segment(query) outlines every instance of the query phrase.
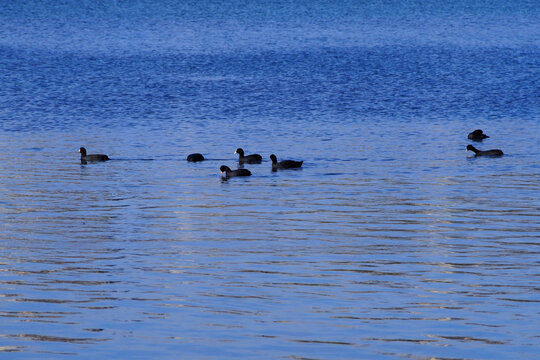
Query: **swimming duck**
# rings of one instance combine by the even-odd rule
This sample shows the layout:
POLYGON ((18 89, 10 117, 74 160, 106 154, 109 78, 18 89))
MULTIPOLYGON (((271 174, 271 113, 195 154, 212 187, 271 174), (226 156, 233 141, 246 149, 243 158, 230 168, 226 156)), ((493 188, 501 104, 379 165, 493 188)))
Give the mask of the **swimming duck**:
POLYGON ((244 150, 241 148, 237 148, 235 152, 235 154, 239 154, 239 163, 241 164, 246 163, 251 164, 256 163, 260 163, 262 160, 262 156, 258 154, 253 154, 245 156, 244 154, 244 150))
POLYGON ((483 133, 484 132, 480 129, 477 129, 472 132, 468 134, 468 139, 479 141, 480 141, 486 138, 489 138, 489 136, 483 133))
POLYGON ((187 161, 190 162, 195 162, 204 161, 205 159, 203 155, 199 153, 193 153, 189 155, 188 154, 187 161))
POLYGON ((84 146, 79 149, 79 153, 81 154, 81 162, 86 162, 91 161, 89 162, 101 161, 105 161, 110 160, 108 156, 104 154, 88 154, 87 156, 87 151, 84 146))
POLYGON ((222 174, 226 178, 232 177, 247 176, 251 176, 251 172, 247 169, 242 169, 232 170, 227 166, 223 165, 219 168, 222 174))
POLYGON ((273 170, 282 169, 286 169, 299 168, 303 165, 303 161, 285 160, 279 162, 278 163, 277 158, 274 154, 270 154, 270 158, 272 161, 272 168, 273 170))
POLYGON ((477 149, 473 146, 472 145, 468 145, 467 147, 467 151, 473 151, 475 154, 475 156, 500 156, 504 155, 502 151, 498 149, 495 149, 483 151, 477 149))

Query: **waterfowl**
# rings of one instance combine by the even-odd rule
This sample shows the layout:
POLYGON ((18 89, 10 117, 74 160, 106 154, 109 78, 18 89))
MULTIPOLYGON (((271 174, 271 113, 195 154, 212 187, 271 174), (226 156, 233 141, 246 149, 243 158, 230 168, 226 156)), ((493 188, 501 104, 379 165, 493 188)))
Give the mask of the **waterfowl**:
POLYGON ((500 156, 504 155, 502 151, 498 149, 487 150, 485 151, 481 151, 477 149, 473 146, 472 145, 468 145, 467 147, 467 151, 473 151, 475 154, 475 156, 500 156))
POLYGON ((303 161, 285 160, 279 162, 278 163, 277 158, 274 154, 270 154, 270 158, 272 161, 272 168, 273 170, 282 169, 286 169, 299 168, 303 165, 303 161))
POLYGON ((91 161, 89 162, 100 161, 105 161, 110 160, 108 156, 104 154, 91 154, 87 155, 87 150, 83 147, 79 148, 79 152, 81 155, 81 162, 86 162, 91 161))
POLYGON ((479 141, 480 141, 486 138, 489 138, 489 136, 483 133, 484 132, 480 129, 477 129, 472 132, 468 134, 468 139, 479 141))
POLYGON ((242 169, 232 170, 227 166, 223 165, 219 168, 223 176, 223 173, 226 178, 232 177, 247 176, 251 176, 251 172, 247 169, 242 169))
POLYGON ((262 160, 262 156, 258 154, 253 154, 245 156, 244 154, 244 150, 241 148, 237 148, 235 152, 235 154, 239 154, 239 163, 241 164, 246 163, 251 164, 256 163, 260 163, 262 160))
POLYGON ((205 159, 203 155, 199 153, 193 153, 187 156, 187 161, 190 162, 195 162, 204 161, 205 159))

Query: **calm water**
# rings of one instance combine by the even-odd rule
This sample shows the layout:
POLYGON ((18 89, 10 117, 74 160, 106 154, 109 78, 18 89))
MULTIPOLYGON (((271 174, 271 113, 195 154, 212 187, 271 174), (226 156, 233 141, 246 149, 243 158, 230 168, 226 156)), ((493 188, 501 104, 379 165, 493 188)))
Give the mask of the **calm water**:
POLYGON ((49 1, 0 4, 0 357, 8 359, 39 358, 290 359, 535 359, 540 351, 540 246, 540 34, 537 1, 475 3, 389 2, 360 5, 356 2, 293 4, 286 2, 118 2, 77 5, 49 1), (235 148, 263 154, 264 163, 247 166, 254 176, 223 181, 219 176, 219 165, 237 166, 235 148), (474 158, 465 153, 468 132, 481 127, 491 138, 475 144, 480 149, 500 148, 507 154, 501 158, 474 158), (302 170, 271 172, 269 154, 305 161, 302 170), (80 146, 113 158, 107 163, 80 165, 77 151, 80 146), (184 160, 190 152, 201 152, 210 160, 192 165, 184 160))

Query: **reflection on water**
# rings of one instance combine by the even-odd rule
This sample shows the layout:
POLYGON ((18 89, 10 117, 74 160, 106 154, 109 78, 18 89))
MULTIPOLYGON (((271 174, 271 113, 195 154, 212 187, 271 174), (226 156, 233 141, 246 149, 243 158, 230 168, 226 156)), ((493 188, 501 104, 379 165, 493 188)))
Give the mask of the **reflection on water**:
MULTIPOLYGON (((157 344, 165 357, 172 357, 178 351, 186 357, 252 357, 254 351, 264 357, 334 358, 337 352, 345 358, 382 357, 496 358, 518 352, 531 359, 538 348, 534 319, 537 314, 538 216, 538 169, 530 150, 535 138, 517 144, 505 135, 514 129, 503 123, 489 130, 499 135, 497 143, 510 154, 500 159, 471 159, 463 152, 467 127, 450 121, 440 139, 424 139, 420 148, 396 153, 393 143, 406 148, 437 123, 406 124, 415 135, 396 132, 386 139, 373 134, 360 139, 329 133, 329 141, 317 142, 307 129, 302 135, 306 142, 294 142, 282 152, 306 160, 303 171, 272 172, 270 161, 248 166, 254 176, 219 181, 219 160, 188 164, 182 155, 197 144, 172 149, 162 142, 169 132, 149 131, 145 148, 132 147, 130 138, 118 138, 115 131, 101 133, 113 160, 106 163, 80 165, 76 151, 82 139, 41 132, 38 140, 25 133, 3 138, 1 227, 2 352, 42 354, 47 356, 116 354, 139 357, 151 356, 157 344), (34 142, 37 148, 27 148, 26 142, 34 142), (438 148, 436 155, 423 149, 438 148)), ((234 146, 213 143, 206 146, 209 157, 235 164, 234 146)), ((257 131, 249 148, 268 155, 276 146, 257 131)), ((216 122, 206 131, 234 137, 233 130, 216 122)), ((370 122, 351 125, 355 134, 369 133, 370 122)), ((175 134, 172 143, 185 135, 175 134)))
POLYGON ((540 351, 538 328, 539 203, 539 142, 537 2, 445 5, 438 1, 365 3, 291 2, 205 2, 174 4, 158 2, 111 2, 111 8, 92 2, 11 2, 0 16, 0 123, 0 358, 24 358, 307 359, 462 359, 537 358, 540 351), (253 176, 220 181, 219 166, 238 167, 237 147, 263 155, 263 163, 244 166, 253 176), (476 144, 479 149, 503 149, 503 158, 474 158, 466 155, 467 134, 479 127, 492 137, 476 144), (272 172, 269 154, 304 161, 301 170, 272 172), (110 155, 109 162, 80 164, 79 147, 110 155), (199 151, 208 161, 188 164, 186 155, 199 151))

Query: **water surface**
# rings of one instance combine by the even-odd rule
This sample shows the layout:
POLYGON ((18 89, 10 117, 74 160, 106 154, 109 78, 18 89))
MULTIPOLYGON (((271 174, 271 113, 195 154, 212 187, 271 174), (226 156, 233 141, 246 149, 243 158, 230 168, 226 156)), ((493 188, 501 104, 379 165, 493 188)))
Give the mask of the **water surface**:
POLYGON ((5 358, 179 358, 406 359, 449 358, 479 359, 534 358, 540 349, 538 330, 539 180, 539 95, 538 5, 533 2, 449 6, 433 1, 421 7, 410 2, 359 6, 354 3, 315 5, 217 3, 211 13, 209 4, 145 3, 71 6, 55 2, 9 4, 1 7, 0 87, 0 350, 5 358), (219 176, 220 164, 236 168, 235 148, 263 154, 263 164, 245 166, 254 176, 223 181, 219 176), (465 152, 468 132, 480 127, 492 137, 474 145, 482 149, 501 148, 506 154, 501 158, 475 158, 465 152), (269 154, 305 161, 301 170, 271 172, 269 154), (81 165, 77 151, 80 146, 112 157, 110 162, 81 165), (209 160, 194 164, 184 161, 190 152, 202 152, 209 160))

